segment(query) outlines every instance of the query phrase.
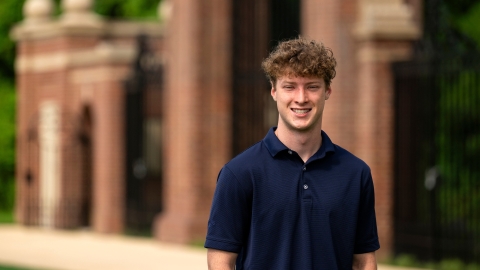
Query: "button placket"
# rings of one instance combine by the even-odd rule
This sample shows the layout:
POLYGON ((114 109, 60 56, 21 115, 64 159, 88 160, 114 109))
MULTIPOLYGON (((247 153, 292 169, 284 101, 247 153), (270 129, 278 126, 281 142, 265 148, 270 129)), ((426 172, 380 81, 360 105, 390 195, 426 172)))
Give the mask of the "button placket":
POLYGON ((302 173, 303 177, 302 176, 303 182, 303 188, 306 192, 307 191, 309 187, 307 183, 306 182, 305 173, 307 169, 306 165, 303 165, 302 169, 302 173))
POLYGON ((309 180, 307 172, 307 165, 303 163, 301 175, 302 175, 302 184, 301 188, 302 198, 302 206, 303 210, 307 217, 309 222, 311 221, 311 214, 313 203, 312 192, 311 187, 307 184, 309 184, 309 180))

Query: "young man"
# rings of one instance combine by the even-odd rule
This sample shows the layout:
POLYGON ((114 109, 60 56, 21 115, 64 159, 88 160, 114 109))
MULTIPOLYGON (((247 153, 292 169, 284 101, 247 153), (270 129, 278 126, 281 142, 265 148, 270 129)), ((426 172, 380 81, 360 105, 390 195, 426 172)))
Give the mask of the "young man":
POLYGON ((208 250, 208 265, 210 270, 247 270, 376 269, 375 251, 379 248, 374 207, 374 190, 369 166, 344 149, 334 144, 322 130, 323 109, 332 91, 330 84, 335 75, 336 62, 331 51, 320 43, 299 38, 280 43, 262 64, 264 70, 271 83, 271 94, 277 105, 279 115, 278 126, 271 129, 263 140, 254 145, 227 163, 220 172, 211 210, 205 246, 208 250))

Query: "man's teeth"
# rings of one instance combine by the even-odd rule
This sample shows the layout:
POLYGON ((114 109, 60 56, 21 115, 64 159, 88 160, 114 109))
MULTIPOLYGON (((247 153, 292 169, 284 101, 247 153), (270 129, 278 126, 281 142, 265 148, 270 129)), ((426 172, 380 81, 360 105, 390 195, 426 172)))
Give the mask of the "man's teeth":
POLYGON ((308 109, 302 109, 304 110, 297 109, 293 109, 294 112, 299 113, 306 113, 310 110, 308 109))

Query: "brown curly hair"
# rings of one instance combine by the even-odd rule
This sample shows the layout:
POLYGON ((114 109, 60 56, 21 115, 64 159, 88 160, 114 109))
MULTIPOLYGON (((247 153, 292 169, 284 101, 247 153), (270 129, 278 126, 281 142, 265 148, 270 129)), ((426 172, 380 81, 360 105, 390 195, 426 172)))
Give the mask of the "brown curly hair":
POLYGON ((335 68, 336 66, 336 62, 331 49, 324 46, 323 43, 319 43, 313 40, 310 41, 300 37, 280 42, 277 46, 262 63, 262 67, 267 77, 274 87, 277 79, 283 76, 289 76, 314 77, 323 78, 328 87, 336 74, 335 68))

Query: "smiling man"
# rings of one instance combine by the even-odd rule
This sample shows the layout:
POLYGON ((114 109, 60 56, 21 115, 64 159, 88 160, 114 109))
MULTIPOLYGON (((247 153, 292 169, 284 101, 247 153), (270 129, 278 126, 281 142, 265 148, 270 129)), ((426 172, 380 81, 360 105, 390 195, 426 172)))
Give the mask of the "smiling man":
POLYGON ((325 105, 332 92, 331 82, 335 75, 336 62, 330 49, 319 43, 300 38, 281 42, 261 64, 271 84, 271 95, 277 106, 279 114, 278 125, 270 129, 265 138, 234 158, 222 168, 218 177, 209 220, 206 242, 208 266, 210 270, 294 270, 377 269, 375 252, 379 247, 374 206, 374 191, 370 168, 362 161, 341 147, 334 144, 322 129, 322 118, 325 105))

